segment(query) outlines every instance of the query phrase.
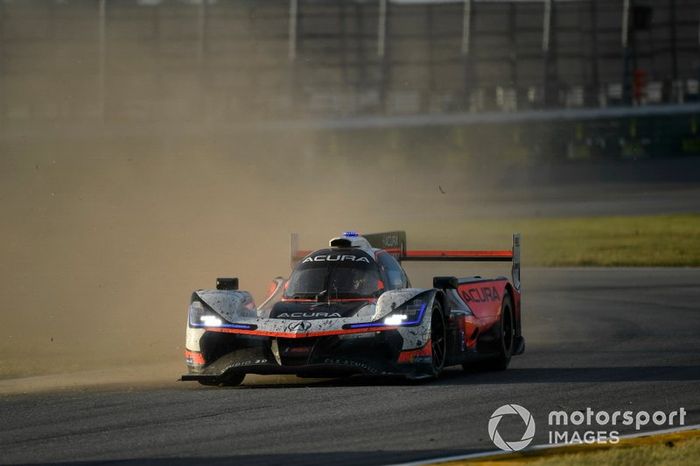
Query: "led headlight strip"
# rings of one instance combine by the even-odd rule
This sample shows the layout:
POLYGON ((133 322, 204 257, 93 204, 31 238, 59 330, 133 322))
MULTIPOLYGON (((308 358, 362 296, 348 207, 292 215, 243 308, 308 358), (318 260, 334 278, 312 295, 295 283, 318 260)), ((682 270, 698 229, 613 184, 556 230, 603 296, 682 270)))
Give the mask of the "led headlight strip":
POLYGON ((229 328, 251 330, 256 329, 257 325, 230 323, 217 314, 204 307, 200 301, 193 301, 190 306, 189 313, 189 326, 195 328, 229 328))
POLYGON ((360 328, 383 327, 409 326, 418 324, 421 322, 427 306, 427 303, 423 302, 420 306, 419 310, 415 317, 411 321, 407 311, 406 313, 407 308, 410 304, 410 302, 400 307, 386 317, 380 322, 359 323, 353 324, 348 324, 342 327, 353 329, 360 328))

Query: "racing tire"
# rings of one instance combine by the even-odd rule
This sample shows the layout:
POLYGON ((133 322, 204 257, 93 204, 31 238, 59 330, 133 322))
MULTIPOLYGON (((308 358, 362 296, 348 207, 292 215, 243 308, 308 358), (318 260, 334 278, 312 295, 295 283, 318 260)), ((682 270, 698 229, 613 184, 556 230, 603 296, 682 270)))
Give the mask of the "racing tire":
POLYGON ((201 380, 197 380, 197 381, 200 385, 207 386, 219 386, 220 384, 220 382, 219 381, 201 380))
POLYGON ((500 334, 498 349, 498 355, 493 359, 486 361, 486 368, 492 370, 505 370, 509 365, 514 347, 515 341, 515 324, 512 300, 509 294, 506 294, 502 302, 501 311, 501 318, 498 330, 500 334))
POLYGON ((447 355, 447 328, 441 305, 439 301, 435 300, 431 315, 430 338, 432 358, 431 368, 433 377, 437 379, 444 368, 447 355))
POLYGON ((222 379, 221 385, 227 387, 238 386, 242 383, 244 379, 246 374, 242 372, 232 372, 226 374, 222 379))
POLYGON ((502 302, 501 311, 501 319, 496 328, 498 337, 496 343, 496 355, 487 359, 476 362, 464 363, 462 366, 465 372, 498 371, 507 369, 514 350, 515 340, 515 324, 512 300, 509 294, 506 294, 502 302))

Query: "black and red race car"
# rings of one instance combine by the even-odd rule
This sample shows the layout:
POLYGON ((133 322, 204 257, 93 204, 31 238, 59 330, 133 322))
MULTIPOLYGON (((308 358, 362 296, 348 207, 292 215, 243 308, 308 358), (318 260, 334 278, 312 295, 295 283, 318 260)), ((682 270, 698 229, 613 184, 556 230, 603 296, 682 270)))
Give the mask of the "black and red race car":
POLYGON ((399 375, 412 379, 437 377, 445 367, 460 364, 467 368, 477 364, 505 370, 513 356, 524 352, 521 319, 520 260, 520 236, 514 234, 512 249, 495 251, 456 251, 406 250, 406 233, 399 231, 362 236, 352 231, 330 240, 328 248, 311 251, 298 251, 296 236, 292 236, 293 271, 288 279, 275 278, 268 298, 257 307, 250 293, 238 290, 238 278, 219 278, 215 290, 198 290, 192 294, 187 326, 185 355, 188 372, 181 380, 195 380, 206 385, 238 385, 246 374, 292 374, 309 377, 332 377, 356 374, 399 375), (439 276, 433 278, 433 288, 413 288, 401 264, 408 261, 512 261, 512 281, 505 277, 496 278, 439 276))

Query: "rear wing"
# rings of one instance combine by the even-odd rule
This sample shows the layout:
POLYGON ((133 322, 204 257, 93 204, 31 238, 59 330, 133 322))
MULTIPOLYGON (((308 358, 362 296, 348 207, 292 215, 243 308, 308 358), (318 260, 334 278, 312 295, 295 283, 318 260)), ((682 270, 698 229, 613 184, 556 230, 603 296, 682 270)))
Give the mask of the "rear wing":
POLYGON ((512 248, 509 250, 406 250, 400 257, 396 257, 401 261, 465 261, 488 262, 512 262, 512 279, 514 287, 519 291, 521 285, 520 274, 521 262, 520 258, 521 238, 520 233, 515 233, 512 238, 512 248))
MULTIPOLYGON (((406 246, 406 233, 402 231, 380 233, 363 235, 374 248, 382 249, 393 255, 398 261, 468 261, 491 262, 512 262, 512 281, 516 289, 520 290, 521 283, 520 276, 520 250, 521 246, 519 233, 513 234, 512 241, 512 248, 508 250, 408 250, 406 246)), ((299 250, 298 245, 298 236, 295 232, 291 234, 291 267, 313 251, 307 250, 299 250)))

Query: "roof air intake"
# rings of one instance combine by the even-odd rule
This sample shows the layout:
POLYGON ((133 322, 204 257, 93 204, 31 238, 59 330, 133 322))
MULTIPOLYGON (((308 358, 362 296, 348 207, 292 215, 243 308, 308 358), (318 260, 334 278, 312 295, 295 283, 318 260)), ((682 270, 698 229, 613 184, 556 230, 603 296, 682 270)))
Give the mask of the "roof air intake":
POLYGON ((347 248, 352 247, 352 241, 346 238, 345 238, 339 237, 341 238, 335 238, 330 241, 330 247, 347 248))

